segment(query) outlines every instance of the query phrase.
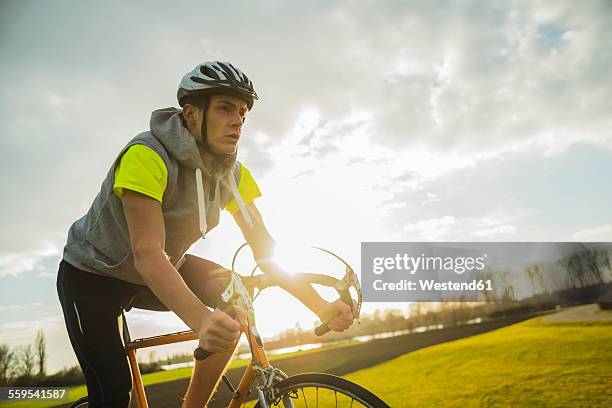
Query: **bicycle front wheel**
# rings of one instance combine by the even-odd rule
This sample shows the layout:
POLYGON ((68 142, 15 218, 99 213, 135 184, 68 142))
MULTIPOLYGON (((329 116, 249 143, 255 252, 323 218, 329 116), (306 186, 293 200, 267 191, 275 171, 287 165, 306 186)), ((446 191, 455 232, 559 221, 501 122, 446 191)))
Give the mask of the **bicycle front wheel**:
POLYGON ((70 405, 70 408, 86 408, 89 406, 88 403, 88 397, 86 396, 87 397, 82 397, 82 398, 74 402, 70 405))
MULTIPOLYGON (((270 407, 297 408, 327 408, 332 407, 339 408, 343 407, 350 408, 390 408, 385 402, 363 387, 337 376, 318 373, 308 373, 292 376, 281 381, 275 386, 275 400, 270 402, 270 407)), ((254 407, 260 408, 259 402, 254 407)))

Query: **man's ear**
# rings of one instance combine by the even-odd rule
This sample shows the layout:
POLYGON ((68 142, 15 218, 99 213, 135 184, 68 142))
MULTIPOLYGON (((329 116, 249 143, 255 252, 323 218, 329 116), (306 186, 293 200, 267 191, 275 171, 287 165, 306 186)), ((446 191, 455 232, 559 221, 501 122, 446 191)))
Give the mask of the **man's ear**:
POLYGON ((186 103, 183 107, 183 111, 182 113, 184 118, 187 123, 192 123, 192 124, 196 122, 196 115, 195 108, 192 104, 186 103))

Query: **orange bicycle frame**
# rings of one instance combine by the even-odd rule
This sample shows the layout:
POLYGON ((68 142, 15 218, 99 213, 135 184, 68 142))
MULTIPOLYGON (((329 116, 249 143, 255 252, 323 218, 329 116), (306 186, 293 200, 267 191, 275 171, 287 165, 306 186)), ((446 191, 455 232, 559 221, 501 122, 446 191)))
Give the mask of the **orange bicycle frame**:
MULTIPOLYGON (((137 408, 148 408, 148 404, 144 388, 144 384, 140 373, 136 356, 137 349, 194 340, 198 339, 197 334, 192 330, 151 337, 138 339, 126 342, 125 347, 130 364, 131 371, 134 384, 134 391, 136 404, 137 408)), ((246 331, 247 339, 252 351, 252 359, 242 377, 236 392, 229 405, 229 408, 239 408, 249 394, 250 389, 256 378, 256 374, 253 368, 255 364, 263 368, 269 367, 269 362, 260 338, 257 336, 248 328, 246 331)))

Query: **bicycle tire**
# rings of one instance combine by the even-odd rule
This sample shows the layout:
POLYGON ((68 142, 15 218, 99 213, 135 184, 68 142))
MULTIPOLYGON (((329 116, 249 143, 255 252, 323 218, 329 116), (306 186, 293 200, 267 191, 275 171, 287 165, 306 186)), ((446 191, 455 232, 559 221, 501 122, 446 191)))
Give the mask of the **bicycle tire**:
POLYGON ((77 400, 70 405, 70 408, 84 408, 88 407, 88 397, 86 396, 77 400))
MULTIPOLYGON (((319 408, 319 393, 318 389, 326 389, 334 392, 336 404, 338 407, 338 394, 345 396, 367 408, 391 408, 384 401, 368 390, 359 385, 340 377, 328 374, 318 373, 307 373, 291 376, 281 381, 274 387, 278 390, 276 393, 279 397, 277 402, 282 401, 282 397, 294 393, 300 396, 299 390, 302 390, 303 399, 307 400, 304 390, 306 388, 317 388, 317 394, 316 405, 312 405, 305 401, 304 405, 297 405, 312 408, 319 408)), ((327 402, 321 406, 326 408, 330 406, 327 402)), ((260 408, 260 403, 256 402, 255 408, 260 408)), ((284 403, 279 403, 277 406, 284 407, 284 403)), ((271 407, 276 406, 272 402, 271 407)), ((352 401, 351 406, 353 407, 352 401)))

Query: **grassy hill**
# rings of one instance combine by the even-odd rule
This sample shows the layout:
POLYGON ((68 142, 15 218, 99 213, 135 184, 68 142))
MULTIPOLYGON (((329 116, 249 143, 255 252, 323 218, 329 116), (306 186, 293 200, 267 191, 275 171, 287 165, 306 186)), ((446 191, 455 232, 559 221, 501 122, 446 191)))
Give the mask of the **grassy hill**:
POLYGON ((587 407, 612 406, 612 320, 547 323, 538 318, 484 334, 422 349, 345 377, 374 391, 393 407, 519 407, 567 407, 587 407))

